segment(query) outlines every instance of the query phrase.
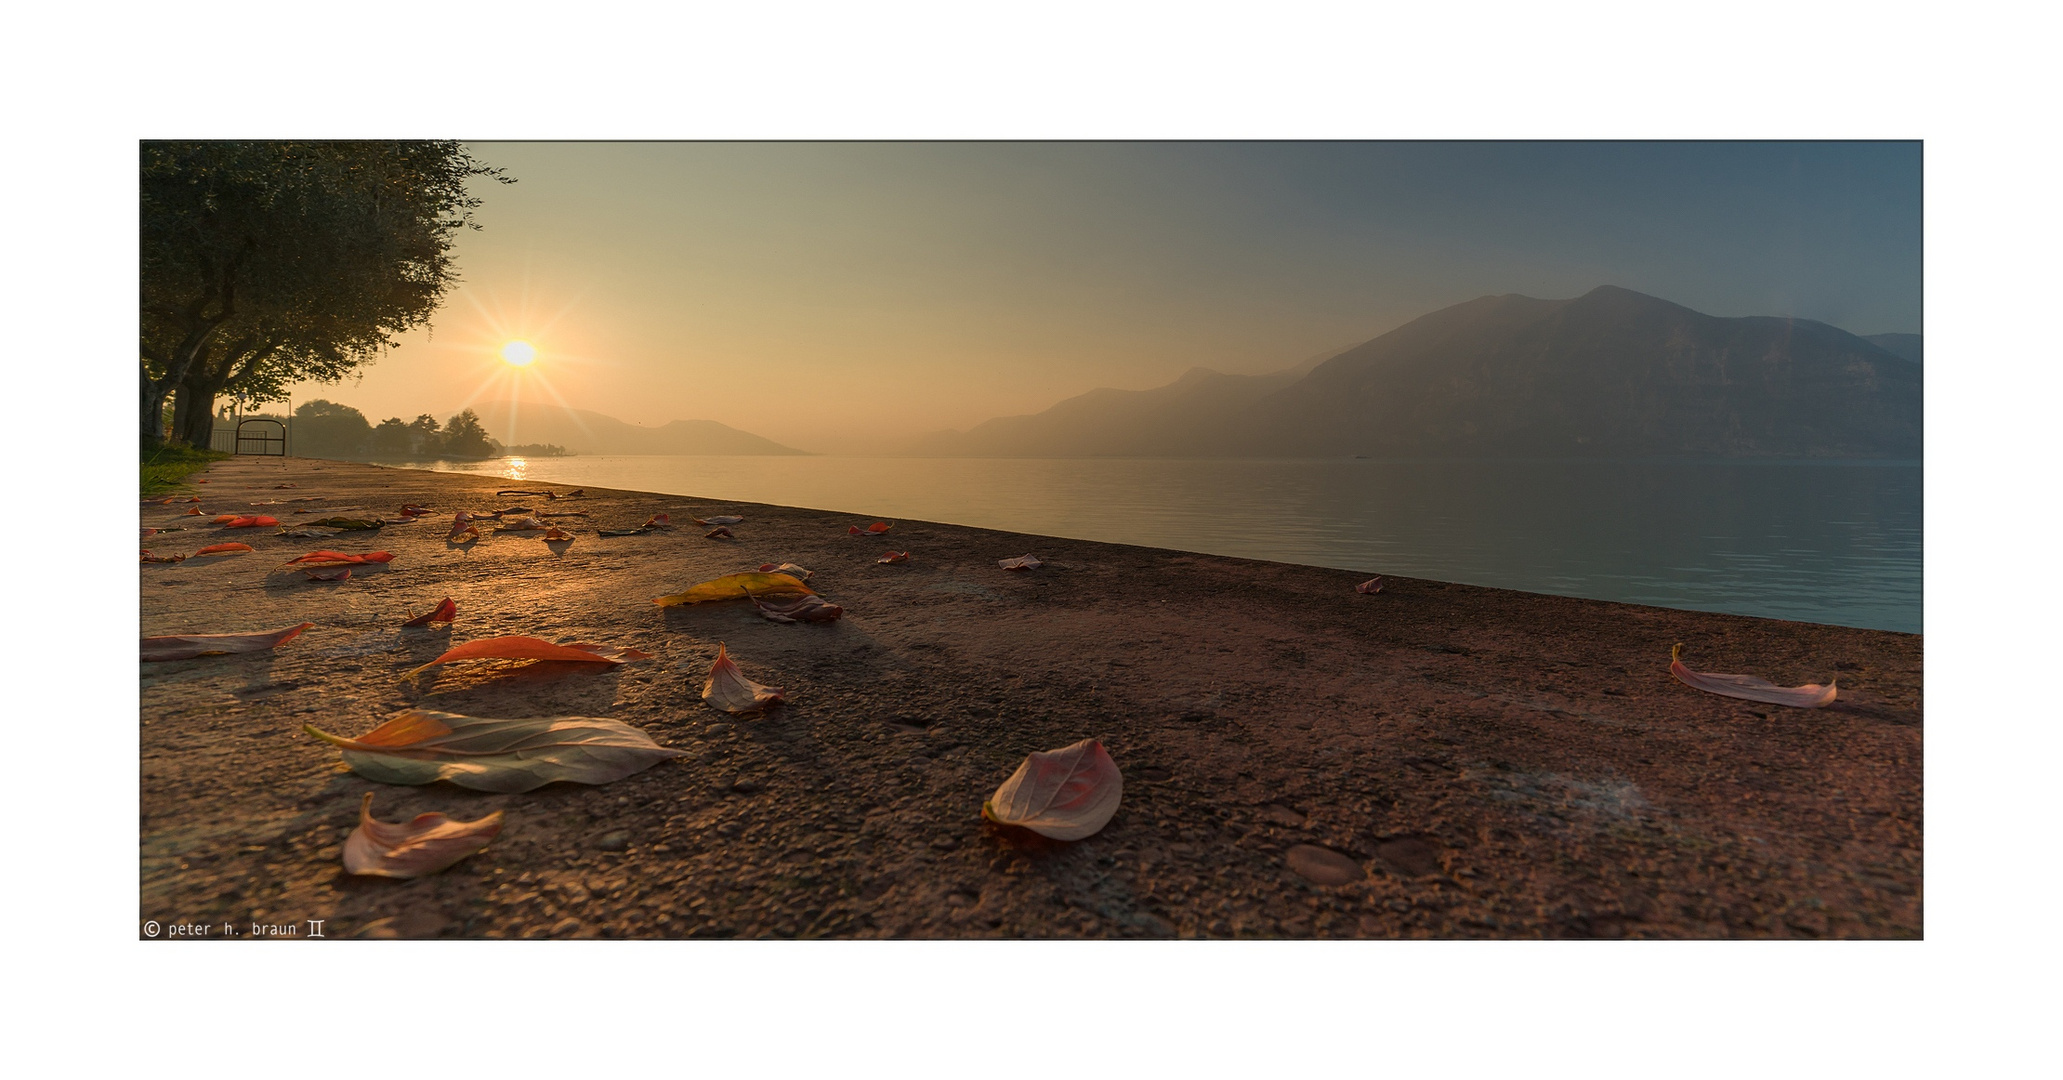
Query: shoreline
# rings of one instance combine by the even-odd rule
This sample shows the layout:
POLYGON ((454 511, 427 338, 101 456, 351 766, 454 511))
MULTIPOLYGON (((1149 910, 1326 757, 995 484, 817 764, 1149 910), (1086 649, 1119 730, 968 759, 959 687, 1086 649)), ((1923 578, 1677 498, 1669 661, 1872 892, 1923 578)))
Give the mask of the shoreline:
MULTIPOLYGON (((209 922, 326 919, 334 937, 1921 937, 1922 635, 1649 607, 1404 578, 1359 597, 1352 572, 906 520, 880 539, 845 536, 852 514, 598 488, 543 508, 591 513, 564 551, 506 532, 459 549, 441 542, 451 510, 500 508, 496 488, 570 486, 471 473, 299 459, 233 460, 208 470, 203 505, 211 515, 287 495, 384 516, 411 500, 439 510, 422 522, 322 541, 231 534, 256 555, 141 568, 144 634, 250 631, 310 620, 316 627, 273 652, 143 665, 141 919, 209 922), (625 721, 686 755, 598 788, 560 783, 518 795, 375 784, 336 770, 337 754, 299 733, 303 722, 352 736, 411 706, 488 716, 591 715, 625 721), (1126 777, 1123 805, 1102 833, 1069 845, 982 824, 979 805, 1028 753, 1100 736, 1126 777), (368 790, 383 821, 435 810, 468 820, 501 808, 508 827, 486 850, 429 879, 397 881, 344 876, 336 852, 368 790), (764 562, 798 562, 846 617, 827 625, 777 625, 734 603, 659 610, 650 598, 764 562), (456 665, 416 684, 398 678, 453 643, 501 633, 634 646, 656 657, 599 673, 574 664, 456 665), (1786 710, 1700 694, 1667 675, 1674 641, 1699 670, 1749 671, 1785 685, 1839 676, 1841 698, 1825 710, 1786 710), (792 703, 757 721, 714 713, 698 694, 720 640, 752 679, 789 688, 792 703), (326 547, 395 552, 387 568, 332 585, 267 573, 287 557, 326 547), (449 633, 397 628, 447 594, 460 606, 449 633), (1340 885, 1311 879, 1307 848, 1328 848, 1359 875, 1340 885), (607 540, 592 533, 667 511, 683 528, 607 540), (705 540, 689 515, 743 514, 736 541, 705 540), (994 563, 1030 551, 1048 565, 1013 575, 994 563), (872 563, 889 546, 914 552, 907 565, 872 563)), ((207 529, 152 537, 164 551, 190 551, 217 537, 207 529)), ((146 527, 184 511, 144 504, 146 527)))

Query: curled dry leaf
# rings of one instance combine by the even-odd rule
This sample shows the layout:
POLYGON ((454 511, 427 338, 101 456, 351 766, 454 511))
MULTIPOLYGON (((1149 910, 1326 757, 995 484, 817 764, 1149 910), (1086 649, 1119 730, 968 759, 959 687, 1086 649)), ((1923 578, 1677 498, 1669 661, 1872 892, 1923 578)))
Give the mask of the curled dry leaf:
POLYGON ((734 535, 730 529, 726 526, 719 526, 705 533, 705 538, 716 539, 735 539, 734 535))
POLYGON ((571 716, 506 720, 411 709, 356 739, 340 738, 305 724, 304 731, 341 748, 344 763, 354 772, 375 782, 418 785, 444 780, 472 789, 508 793, 529 791, 555 781, 601 784, 634 774, 665 758, 683 756, 683 752, 657 745, 641 731, 613 719, 571 716))
POLYGON ((597 529, 597 535, 601 537, 620 537, 646 534, 652 530, 645 527, 623 529, 597 529))
POLYGON ((406 673, 405 679, 431 667, 461 660, 479 659, 550 660, 619 664, 633 660, 650 659, 652 655, 633 648, 607 646, 585 643, 554 644, 531 636, 504 636, 470 641, 453 648, 431 661, 406 673))
POLYGON ((203 511, 198 507, 191 507, 186 513, 187 516, 204 516, 203 511))
POLYGON ((399 513, 406 518, 412 518, 427 514, 432 512, 431 508, 420 504, 412 503, 405 503, 399 509, 399 513))
POLYGON ((363 530, 376 530, 385 526, 386 522, 378 518, 355 518, 340 516, 334 516, 310 521, 304 524, 350 531, 363 530))
POLYGON ((198 503, 202 501, 200 497, 196 495, 197 496, 190 497, 187 501, 191 503, 198 503))
POLYGON ((352 572, 350 568, 346 567, 334 570, 309 570, 304 573, 309 580, 319 582, 340 582, 349 580, 352 572))
POLYGON ((311 621, 276 630, 241 633, 164 636, 143 638, 141 642, 141 660, 146 662, 184 659, 213 655, 263 652, 288 641, 315 625, 311 621))
POLYGON ((376 551, 360 555, 324 550, 297 557, 282 565, 281 570, 337 567, 389 562, 394 558, 390 552, 376 551))
POLYGON ((697 584, 681 593, 655 598, 654 603, 660 606, 675 606, 770 595, 813 595, 812 591, 799 579, 784 573, 747 572, 729 575, 697 584))
POLYGON ((473 515, 463 511, 458 511, 455 515, 449 531, 448 538, 455 538, 472 528, 470 524, 473 520, 473 515))
POLYGON ((1807 684, 1792 688, 1780 687, 1750 675, 1702 673, 1693 671, 1681 663, 1680 656, 1683 645, 1679 643, 1672 648, 1670 671, 1677 679, 1697 689, 1720 696, 1799 708, 1820 708, 1831 704, 1836 698, 1836 685, 1832 679, 1827 685, 1807 684))
POLYGON ((273 527, 279 526, 280 522, 275 518, 268 515, 255 515, 253 516, 237 516, 224 523, 224 528, 273 527))
POLYGON ((815 594, 784 597, 752 598, 761 615, 770 620, 785 623, 808 622, 827 622, 835 620, 842 615, 842 607, 826 602, 815 594))
POLYGON ((1000 824, 1021 826, 1053 839, 1078 840, 1098 832, 1113 817, 1122 796, 1122 775, 1098 739, 1087 739, 1062 749, 1031 754, 982 807, 983 817, 1000 824))
POLYGON ((569 542, 575 539, 574 535, 556 527, 550 527, 539 538, 548 542, 569 542))
POLYGON ((910 557, 910 553, 906 551, 899 552, 890 550, 877 559, 877 564, 894 564, 906 562, 910 557))
POLYGON ((140 539, 146 539, 160 531, 160 529, 148 527, 140 527, 141 531, 140 539))
POLYGON ((413 617, 401 624, 404 627, 428 626, 434 623, 452 623, 455 619, 457 609, 454 601, 447 596, 431 611, 422 615, 413 617))
POLYGON ((649 529, 653 528, 668 529, 673 528, 667 513, 660 513, 651 516, 642 527, 649 529))
POLYGON ((799 580, 806 581, 812 576, 812 572, 795 564, 785 562, 777 565, 770 563, 761 565, 758 569, 763 573, 777 573, 786 574, 799 580))
POLYGON ((859 526, 851 526, 848 534, 854 536, 883 534, 892 529, 893 523, 877 521, 862 530, 859 526))
POLYGON ((1356 585, 1356 593, 1371 595, 1381 592, 1381 586, 1382 578, 1378 576, 1356 585))
POLYGON ((1026 555, 1011 559, 1000 560, 998 564, 1003 570, 1025 571, 1041 567, 1043 563, 1030 553, 1026 555))
POLYGON ((142 549, 140 563, 176 563, 184 560, 187 556, 180 554, 175 554, 164 556, 157 556, 147 549, 142 549))
POLYGON ((745 677, 735 663, 728 656, 725 646, 720 642, 718 655, 713 663, 702 692, 703 700, 719 710, 734 714, 762 713, 770 704, 785 703, 785 693, 783 689, 757 683, 745 677))
POLYGON ((496 531, 541 531, 550 528, 545 523, 534 517, 526 516, 498 526, 496 531))
POLYGON ((436 812, 422 814, 405 823, 386 823, 372 817, 373 792, 366 792, 363 799, 359 824, 343 844, 342 861, 347 874, 410 878, 438 872, 483 849, 502 829, 504 813, 499 810, 472 822, 460 822, 436 812))
POLYGON ((205 546, 196 552, 195 556, 205 556, 228 555, 250 553, 256 551, 251 545, 238 542, 223 543, 205 546))
POLYGON ((741 516, 730 516, 714 516, 706 519, 700 518, 693 519, 697 525, 707 527, 732 525, 742 523, 745 519, 741 516))
POLYGON ((325 539, 337 536, 342 530, 305 526, 296 526, 282 529, 272 535, 293 538, 302 538, 325 539))

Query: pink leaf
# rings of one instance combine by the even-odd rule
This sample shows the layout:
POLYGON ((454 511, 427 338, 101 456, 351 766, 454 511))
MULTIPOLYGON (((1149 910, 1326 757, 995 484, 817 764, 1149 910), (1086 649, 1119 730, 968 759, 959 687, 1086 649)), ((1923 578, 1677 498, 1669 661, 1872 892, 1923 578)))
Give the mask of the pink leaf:
POLYGON ((1062 749, 1031 754, 982 806, 983 817, 1000 824, 1023 827, 1057 840, 1080 840, 1102 829, 1114 815, 1122 796, 1122 775, 1098 739, 1087 739, 1062 749))
POLYGON ((1026 555, 1011 559, 1000 560, 998 565, 1005 570, 1024 571, 1035 569, 1044 564, 1030 553, 1026 555))
POLYGON ((835 620, 842 615, 842 607, 827 602, 813 594, 764 597, 756 596, 752 598, 760 613, 769 620, 785 623, 806 622, 827 622, 835 620))
POLYGON ((720 643, 718 656, 714 662, 702 692, 702 698, 714 707, 733 714, 761 713, 770 705, 785 702, 785 690, 757 683, 745 677, 735 663, 728 656, 725 646, 720 643))
POLYGON ((1382 587, 1382 578, 1378 576, 1356 586, 1356 592, 1360 594, 1371 595, 1379 593, 1382 587))
POLYGON ((370 810, 373 793, 367 792, 362 800, 360 824, 345 841, 341 857, 347 874, 412 878, 440 871, 485 847, 502 830, 504 813, 498 810, 476 821, 458 822, 440 813, 424 813, 405 823, 387 823, 374 819, 370 810))
POLYGON ((1681 647, 1680 643, 1673 647, 1670 671, 1677 679, 1697 689, 1720 696, 1799 708, 1822 708, 1836 700, 1836 685, 1831 679, 1827 685, 1807 684, 1792 688, 1781 687, 1750 675, 1702 673, 1693 671, 1680 662, 1681 647))
POLYGON ((262 652, 289 641, 316 624, 305 622, 297 625, 276 630, 245 633, 166 636, 143 638, 141 642, 141 660, 146 662, 184 659, 212 655, 262 652))

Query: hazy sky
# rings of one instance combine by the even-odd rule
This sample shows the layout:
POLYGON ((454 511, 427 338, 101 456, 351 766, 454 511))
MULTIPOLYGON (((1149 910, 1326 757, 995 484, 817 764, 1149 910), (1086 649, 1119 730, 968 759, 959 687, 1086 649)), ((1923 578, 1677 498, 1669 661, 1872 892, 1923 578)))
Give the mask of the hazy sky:
POLYGON ((413 334, 353 383, 295 388, 295 402, 322 396, 361 408, 374 422, 504 397, 564 402, 639 424, 710 418, 810 451, 864 451, 872 441, 1033 411, 1097 386, 1149 388, 1199 365, 1230 372, 1272 371, 1367 339, 1434 309, 1491 293, 1566 298, 1610 282, 1720 315, 1785 314, 1822 320, 1858 333, 1921 332, 1921 147, 1909 143, 472 143, 473 153, 518 179, 513 186, 482 185, 481 231, 465 234, 457 247, 463 281, 426 332, 413 334), (538 361, 519 372, 498 358, 509 339, 534 343, 538 361))

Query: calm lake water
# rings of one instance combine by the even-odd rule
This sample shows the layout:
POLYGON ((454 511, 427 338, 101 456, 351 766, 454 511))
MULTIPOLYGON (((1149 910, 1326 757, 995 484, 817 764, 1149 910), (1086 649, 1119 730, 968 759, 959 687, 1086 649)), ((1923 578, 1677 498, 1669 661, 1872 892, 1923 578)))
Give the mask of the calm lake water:
POLYGON ((918 519, 1654 605, 1911 632, 1922 630, 1922 470, 1919 462, 1758 461, 1031 460, 808 457, 584 456, 438 466, 507 477, 846 511, 859 516, 918 519))

